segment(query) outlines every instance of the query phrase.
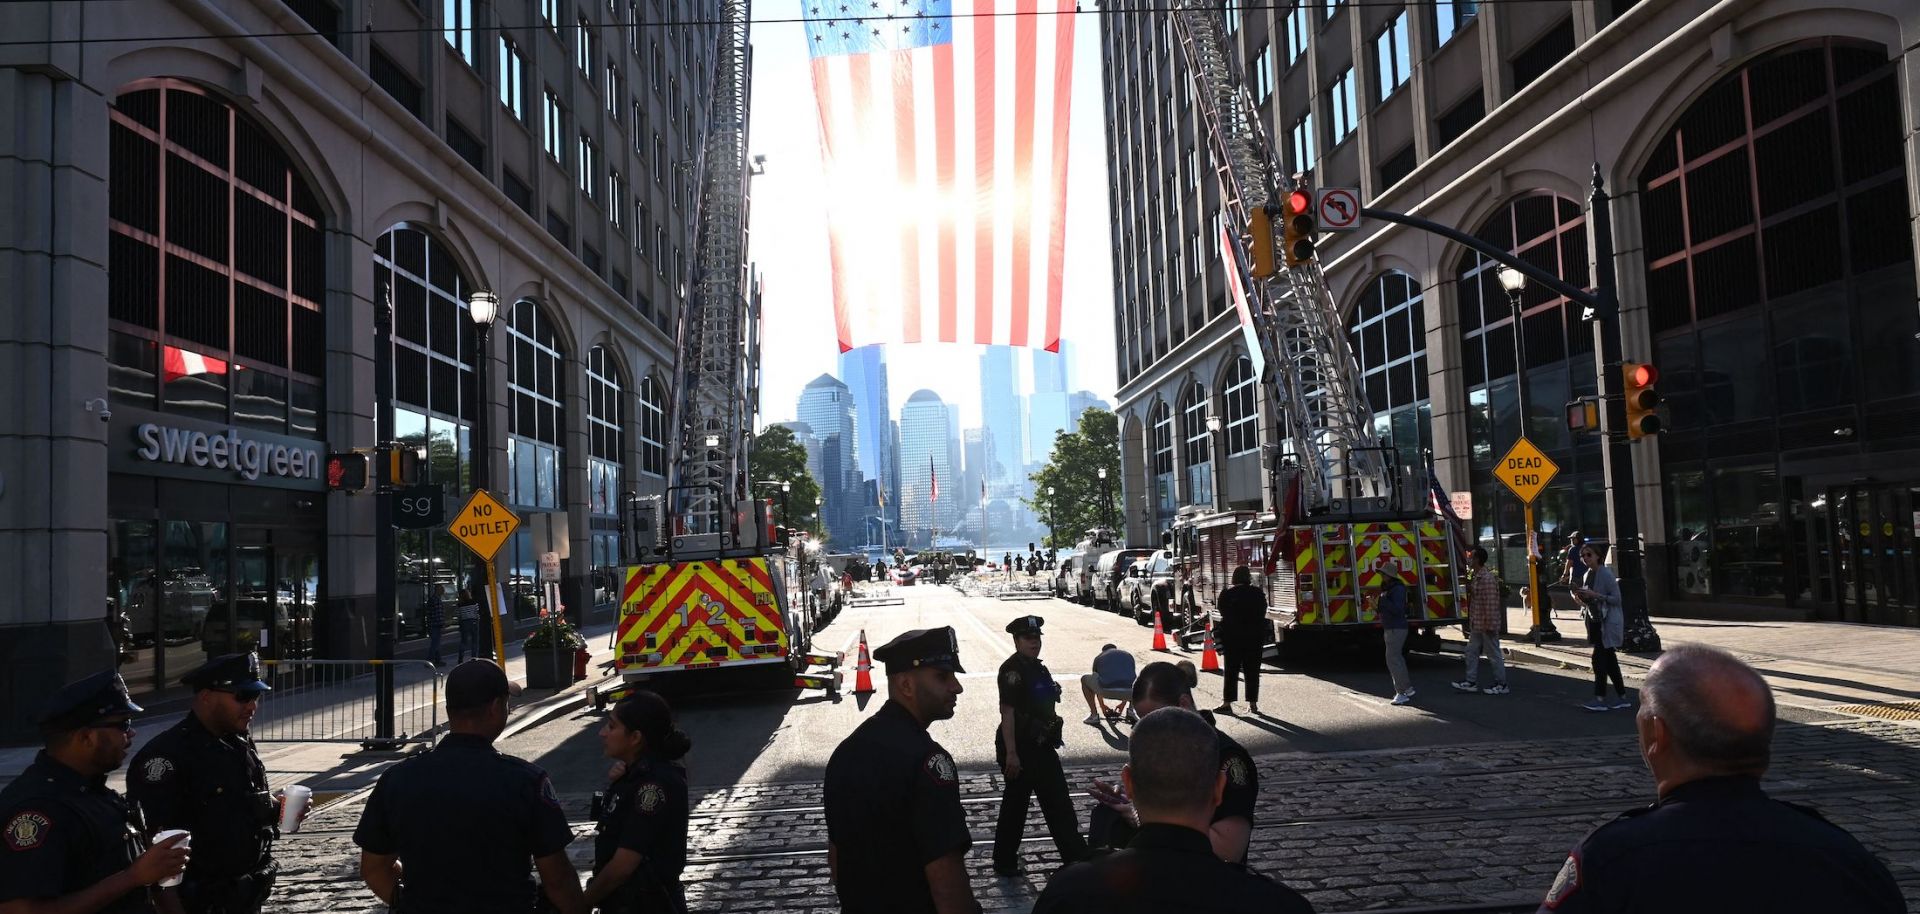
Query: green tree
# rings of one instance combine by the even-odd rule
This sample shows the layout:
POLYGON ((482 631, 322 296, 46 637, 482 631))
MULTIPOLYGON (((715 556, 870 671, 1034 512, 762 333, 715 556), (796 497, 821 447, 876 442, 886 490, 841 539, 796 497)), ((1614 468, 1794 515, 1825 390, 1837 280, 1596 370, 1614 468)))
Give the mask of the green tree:
POLYGON ((791 522, 785 511, 791 511, 791 519, 803 520, 816 511, 815 501, 822 492, 808 470, 806 451, 790 430, 783 426, 773 425, 750 437, 748 469, 751 495, 756 498, 771 498, 777 520, 783 526, 806 526, 791 522), (791 483, 790 490, 782 492, 779 483, 767 484, 775 480, 791 483))
POLYGON ((1078 432, 1057 432, 1047 465, 1030 476, 1036 495, 1025 503, 1046 523, 1050 518, 1054 529, 1047 542, 1051 547, 1072 547, 1088 529, 1096 527, 1118 528, 1120 488, 1120 460, 1116 413, 1091 407, 1080 417, 1078 432), (1098 471, 1103 468, 1108 472, 1104 487, 1098 471))

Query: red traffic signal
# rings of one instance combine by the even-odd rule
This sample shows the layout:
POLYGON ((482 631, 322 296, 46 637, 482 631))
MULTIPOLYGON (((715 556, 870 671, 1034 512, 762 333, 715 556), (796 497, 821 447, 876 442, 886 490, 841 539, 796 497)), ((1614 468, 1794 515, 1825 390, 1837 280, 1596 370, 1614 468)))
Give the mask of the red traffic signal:
POLYGON ((1312 193, 1306 189, 1295 189, 1285 194, 1282 250, 1287 267, 1297 267, 1311 260, 1315 253, 1314 237, 1318 232, 1317 220, 1314 213, 1312 193))
POLYGON ((371 473, 371 460, 367 454, 355 452, 329 454, 326 458, 325 467, 326 482, 328 490, 352 493, 363 491, 369 484, 371 473))
POLYGON ((1655 367, 1647 363, 1623 362, 1621 367, 1622 373, 1627 437, 1632 441, 1659 434, 1663 429, 1662 419, 1655 411, 1662 400, 1654 385, 1660 375, 1655 367))

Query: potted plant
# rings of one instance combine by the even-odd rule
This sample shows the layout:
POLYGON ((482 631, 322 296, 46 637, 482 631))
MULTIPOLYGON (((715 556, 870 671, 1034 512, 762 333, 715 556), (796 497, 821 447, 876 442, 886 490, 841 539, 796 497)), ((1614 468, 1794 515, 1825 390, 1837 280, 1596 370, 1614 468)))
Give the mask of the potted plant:
POLYGON ((527 675, 527 689, 561 689, 573 682, 574 660, 576 652, 587 644, 574 625, 567 621, 563 607, 561 612, 553 612, 547 609, 540 610, 538 621, 522 643, 527 675))

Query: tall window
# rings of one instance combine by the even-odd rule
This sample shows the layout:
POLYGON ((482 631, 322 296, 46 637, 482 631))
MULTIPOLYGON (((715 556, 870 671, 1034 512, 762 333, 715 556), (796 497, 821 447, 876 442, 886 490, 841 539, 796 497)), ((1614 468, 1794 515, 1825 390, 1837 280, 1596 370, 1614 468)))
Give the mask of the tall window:
POLYGON ((596 37, 593 25, 588 18, 583 16, 578 18, 576 48, 576 62, 580 72, 591 80, 594 73, 596 56, 596 37))
POLYGON ((1477 14, 1477 0, 1436 0, 1432 5, 1435 29, 1435 47, 1444 46, 1477 14))
POLYGON ((543 22, 557 32, 561 21, 560 8, 560 0, 540 0, 540 9, 543 22))
POLYGON ((1271 46, 1264 43, 1254 57, 1253 71, 1250 80, 1254 105, 1263 105, 1272 97, 1275 81, 1273 57, 1271 46))
POLYGON ((447 42, 469 66, 477 65, 473 36, 473 0, 442 0, 443 36, 447 42))
POLYGON ((664 387, 654 376, 650 375, 642 380, 638 397, 639 413, 638 429, 640 448, 640 470, 643 475, 662 477, 666 474, 665 451, 666 432, 664 387))
POLYGON ((1311 0, 1299 0, 1287 16, 1287 26, 1289 65, 1297 63, 1307 48, 1312 28, 1308 10, 1311 0))
POLYGON ((1291 132, 1291 140, 1293 156, 1293 169, 1298 170, 1312 169, 1317 157, 1312 114, 1309 110, 1295 122, 1291 132))
POLYGON ((623 382, 604 346, 595 346, 589 352, 587 363, 589 463, 589 508, 591 513, 612 516, 618 514, 625 448, 625 423, 623 413, 623 382))
POLYGON ((511 349, 509 364, 510 501, 518 505, 547 510, 564 508, 562 442, 565 429, 563 406, 563 354, 554 328, 536 303, 521 299, 512 310, 506 340, 511 349))
POLYGON ((1354 82, 1354 68, 1348 68, 1335 79, 1329 91, 1329 99, 1332 115, 1332 143, 1337 145, 1353 132, 1357 125, 1357 94, 1354 82))
POLYGON ((619 120, 625 97, 623 89, 623 81, 620 74, 617 63, 609 61, 606 68, 605 103, 607 114, 614 120, 619 120))
POLYGON ((1225 33, 1230 36, 1237 32, 1241 23, 1241 14, 1239 6, 1240 0, 1226 0, 1223 7, 1224 25, 1225 33))
POLYGON ((1156 507, 1162 513, 1169 513, 1177 508, 1177 494, 1175 485, 1172 412, 1164 401, 1156 401, 1150 416, 1151 469, 1153 473, 1156 496, 1156 507))
POLYGON ((1375 44, 1378 73, 1379 99, 1383 101, 1410 78, 1410 63, 1408 13, 1403 9, 1375 39, 1375 44))
POLYGON ((641 197, 634 197, 634 217, 631 233, 635 254, 646 258, 648 250, 646 240, 649 229, 649 219, 647 206, 641 197))
POLYGON ((595 196, 598 182, 598 166, 597 151, 593 140, 583 132, 578 139, 578 182, 580 190, 590 198, 595 196))
POLYGON ((544 92, 543 101, 544 139, 546 153, 556 161, 561 161, 564 153, 564 110, 554 92, 549 89, 544 92))
POLYGON ((623 227, 624 202, 627 198, 624 180, 616 169, 609 173, 608 190, 606 201, 606 206, 610 222, 615 229, 619 229, 623 227))
POLYGON ((524 57, 512 39, 503 34, 500 38, 500 68, 499 81, 500 99, 516 119, 524 120, 523 102, 524 96, 524 57))
POLYGON ((276 140, 245 114, 190 84, 160 80, 121 94, 110 111, 108 292, 109 316, 109 392, 112 403, 294 435, 319 438, 324 368, 325 245, 319 204, 276 140))
POLYGON ((1418 465, 1432 441, 1425 338, 1424 296, 1416 278, 1403 273, 1389 272, 1375 279, 1356 304, 1348 330, 1351 348, 1360 368, 1362 388, 1375 419, 1374 431, 1381 441, 1393 443, 1404 465, 1418 465))
POLYGON ((1227 374, 1223 391, 1223 399, 1227 456, 1233 456, 1255 452, 1259 447, 1255 389, 1256 377, 1251 359, 1241 355, 1227 374))
POLYGON ((1205 504, 1213 501, 1213 470, 1211 459, 1210 433, 1206 426, 1209 410, 1205 388, 1197 383, 1189 386, 1181 401, 1182 462, 1186 470, 1189 504, 1205 504))

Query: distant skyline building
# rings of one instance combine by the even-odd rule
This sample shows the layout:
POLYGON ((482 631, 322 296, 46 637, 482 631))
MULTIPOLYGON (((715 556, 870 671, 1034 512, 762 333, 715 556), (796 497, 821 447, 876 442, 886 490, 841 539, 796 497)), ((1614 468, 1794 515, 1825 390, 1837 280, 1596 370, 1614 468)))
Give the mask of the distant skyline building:
POLYGON ((1063 339, 1057 353, 1039 349, 1031 349, 1032 394, 1048 393, 1066 393, 1070 388, 1073 378, 1073 346, 1063 339))
POLYGON ((849 387, 830 374, 822 374, 804 388, 798 400, 796 411, 800 421, 810 427, 819 444, 815 479, 825 501, 822 523, 836 542, 860 540, 864 502, 860 484, 857 441, 859 418, 849 387))
POLYGON ((806 469, 817 484, 823 479, 823 470, 821 462, 820 439, 816 436, 808 423, 800 421, 784 421, 771 423, 769 427, 776 426, 788 429, 807 454, 806 469))
POLYGON ((950 515, 949 509, 961 495, 953 490, 957 481, 954 471, 951 408, 932 390, 922 389, 912 394, 902 409, 899 422, 901 479, 899 508, 902 537, 916 543, 928 543, 930 533, 950 515), (938 484, 940 498, 937 503, 932 499, 935 480, 938 484))
POLYGON ((1022 474, 1026 462, 1025 405, 1015 348, 1005 346, 988 346, 981 356, 980 405, 983 426, 994 432, 994 448, 998 463, 997 474, 988 478, 990 482, 1016 478, 1022 474))

